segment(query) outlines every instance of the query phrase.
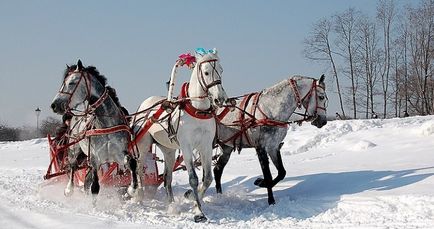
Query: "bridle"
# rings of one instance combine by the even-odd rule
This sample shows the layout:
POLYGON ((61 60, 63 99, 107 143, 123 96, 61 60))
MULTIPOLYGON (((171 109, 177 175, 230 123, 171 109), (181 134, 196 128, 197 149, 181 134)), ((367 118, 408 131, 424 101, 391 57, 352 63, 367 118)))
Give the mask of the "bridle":
POLYGON ((81 70, 76 70, 74 71, 69 71, 67 75, 64 79, 61 87, 58 92, 60 94, 64 94, 68 96, 68 100, 66 105, 67 111, 71 111, 72 109, 70 106, 72 99, 73 96, 76 92, 82 80, 85 82, 86 88, 86 96, 83 100, 82 102, 87 101, 88 101, 88 105, 84 111, 81 111, 82 115, 86 115, 94 111, 109 97, 108 90, 104 87, 105 88, 103 93, 94 103, 90 104, 91 92, 91 87, 92 87, 89 73, 85 71, 81 70), (79 78, 71 92, 64 91, 66 84, 67 78, 74 74, 80 74, 79 78))
MULTIPOLYGON (((299 120, 302 121, 309 121, 315 119, 318 115, 318 110, 322 110, 326 111, 327 105, 323 107, 320 106, 318 102, 317 88, 319 88, 323 89, 325 94, 325 88, 323 86, 319 85, 317 80, 316 79, 312 79, 312 84, 309 91, 308 92, 302 99, 295 79, 289 79, 289 84, 293 90, 296 98, 297 107, 300 109, 303 107, 305 108, 305 113, 293 112, 298 115, 303 116, 303 120, 299 120), (308 114, 310 100, 313 95, 315 99, 315 107, 313 115, 308 114)), ((327 104, 328 99, 326 95, 326 93, 325 95, 326 103, 324 104, 327 104)))
POLYGON ((209 93, 209 89, 212 87, 223 84, 222 83, 221 80, 221 76, 218 72, 216 68, 218 59, 212 59, 208 60, 201 62, 197 68, 199 79, 199 83, 203 91, 208 95, 209 93), (213 80, 211 83, 207 84, 205 80, 204 74, 201 68, 201 65, 205 63, 210 63, 213 69, 212 70, 211 76, 213 80), (216 77, 214 76, 214 72, 216 73, 216 77))

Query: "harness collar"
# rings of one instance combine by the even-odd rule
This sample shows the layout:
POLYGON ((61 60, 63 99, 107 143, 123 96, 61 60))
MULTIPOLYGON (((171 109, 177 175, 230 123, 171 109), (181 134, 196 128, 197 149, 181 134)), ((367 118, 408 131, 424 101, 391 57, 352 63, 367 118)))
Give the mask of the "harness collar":
POLYGON ((215 114, 214 109, 210 108, 206 110, 200 110, 194 107, 189 99, 188 93, 188 89, 189 83, 184 83, 182 86, 180 95, 180 99, 182 99, 181 104, 181 109, 182 109, 191 116, 198 119, 209 119, 214 118, 215 114))

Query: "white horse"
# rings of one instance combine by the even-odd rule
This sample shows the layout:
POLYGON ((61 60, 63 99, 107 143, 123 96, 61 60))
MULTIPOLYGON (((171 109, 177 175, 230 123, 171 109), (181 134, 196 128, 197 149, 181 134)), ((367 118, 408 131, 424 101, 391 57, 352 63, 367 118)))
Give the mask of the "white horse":
MULTIPOLYGON (((194 209, 194 218, 195 222, 202 222, 208 220, 202 211, 200 201, 213 180, 211 167, 212 159, 212 146, 216 131, 216 121, 214 117, 214 111, 216 106, 222 106, 228 98, 221 84, 221 77, 223 70, 219 62, 216 49, 215 51, 201 55, 196 54, 196 64, 192 72, 188 87, 183 87, 183 90, 185 98, 178 98, 179 103, 170 114, 166 112, 161 114, 162 120, 152 125, 146 135, 137 142, 138 149, 140 149, 140 153, 139 164, 144 162, 145 153, 148 153, 152 143, 156 143, 164 154, 165 165, 164 176, 164 184, 167 194, 169 202, 173 202, 174 200, 171 186, 173 169, 175 160, 175 153, 177 149, 181 150, 189 176, 189 182, 192 189, 186 192, 185 197, 193 199, 195 204, 194 209), (194 167, 194 158, 193 151, 199 153, 201 163, 203 167, 203 182, 200 187, 194 167)), ((143 128, 148 118, 155 119, 155 113, 160 107, 160 105, 153 108, 150 113, 139 113, 133 120, 133 130, 136 132, 143 128), (136 120, 143 120, 142 122, 136 120)), ((152 108, 157 103, 165 100, 165 97, 159 97, 155 96, 147 99, 140 106, 138 112, 152 108)), ((143 168, 140 164, 138 168, 143 168)))

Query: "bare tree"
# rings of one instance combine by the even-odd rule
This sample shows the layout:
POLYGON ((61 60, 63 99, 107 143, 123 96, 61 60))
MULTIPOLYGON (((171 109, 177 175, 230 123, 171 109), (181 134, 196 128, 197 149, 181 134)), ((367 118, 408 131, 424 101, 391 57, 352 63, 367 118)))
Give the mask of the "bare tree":
POLYGON ((357 118, 357 105, 356 98, 358 78, 355 69, 355 60, 354 60, 356 49, 357 51, 357 45, 354 40, 358 32, 357 27, 359 12, 352 8, 350 8, 344 12, 340 14, 335 15, 335 26, 334 30, 337 36, 336 44, 347 64, 348 68, 348 74, 351 81, 351 85, 350 89, 351 99, 353 114, 353 118, 357 118))
POLYGON ((370 20, 368 16, 363 16, 360 21, 359 28, 360 32, 357 41, 360 45, 360 49, 358 50, 359 62, 360 68, 363 73, 361 76, 365 84, 361 86, 365 91, 364 97, 365 101, 365 105, 363 106, 365 109, 365 117, 368 118, 370 114, 374 112, 375 98, 376 90, 376 86, 378 79, 378 63, 379 59, 378 46, 378 40, 377 31, 375 23, 370 20))
POLYGON ((387 103, 389 84, 389 80, 391 64, 391 48, 390 44, 391 40, 391 31, 392 23, 396 15, 395 9, 395 5, 393 0, 380 0, 377 9, 377 18, 382 28, 383 32, 383 60, 381 76, 381 80, 383 92, 383 117, 386 118, 387 112, 387 103))
POLYGON ((42 136, 46 136, 49 134, 52 136, 54 136, 56 132, 56 129, 62 125, 62 122, 58 119, 51 117, 47 117, 49 118, 44 119, 41 124, 40 133, 42 136))
POLYGON ((413 82, 412 86, 414 89, 409 97, 409 101, 414 111, 422 115, 433 114, 433 82, 433 63, 434 55, 433 57, 434 21, 434 0, 424 0, 419 8, 414 8, 408 7, 408 21, 410 29, 408 35, 409 48, 411 58, 410 63, 410 76, 413 82))
POLYGON ((330 39, 333 25, 331 20, 326 19, 322 19, 314 25, 311 33, 309 37, 304 40, 304 53, 307 58, 311 60, 318 61, 327 62, 331 65, 339 99, 340 106, 343 117, 346 117, 343 103, 341 89, 336 65, 334 57, 335 53, 332 49, 330 39))

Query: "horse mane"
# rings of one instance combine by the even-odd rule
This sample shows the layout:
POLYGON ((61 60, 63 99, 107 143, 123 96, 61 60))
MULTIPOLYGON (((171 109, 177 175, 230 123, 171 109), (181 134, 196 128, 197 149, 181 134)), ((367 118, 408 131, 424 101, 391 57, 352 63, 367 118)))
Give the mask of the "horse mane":
POLYGON ((110 97, 111 97, 115 104, 120 108, 123 106, 121 105, 115 89, 110 86, 106 86, 106 88, 110 97))
POLYGON ((292 79, 296 81, 301 80, 308 79, 315 80, 314 78, 310 77, 303 76, 299 75, 295 75, 291 77, 290 77, 287 79, 285 79, 274 85, 263 90, 263 93, 267 94, 268 93, 276 93, 276 94, 280 93, 283 89, 289 85, 289 79, 292 79))
MULTIPOLYGON (((88 66, 84 68, 84 71, 88 72, 88 73, 96 78, 101 84, 101 85, 106 86, 107 84, 107 79, 104 75, 100 74, 100 72, 95 68, 97 67, 92 66, 88 66)), ((71 66, 65 70, 63 79, 64 79, 68 76, 69 72, 74 71, 77 67, 77 65, 73 65, 71 66)))
MULTIPOLYGON (((121 105, 115 89, 110 86, 107 85, 107 78, 99 72, 95 66, 87 66, 84 70, 97 79, 108 91, 109 96, 111 97, 114 102, 118 107, 122 107, 122 105, 121 105)), ((77 65, 73 65, 69 67, 68 66, 64 73, 63 79, 65 79, 71 71, 74 71, 77 67, 77 65)))

